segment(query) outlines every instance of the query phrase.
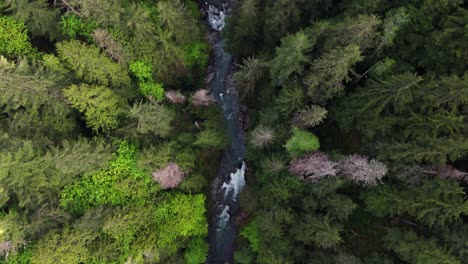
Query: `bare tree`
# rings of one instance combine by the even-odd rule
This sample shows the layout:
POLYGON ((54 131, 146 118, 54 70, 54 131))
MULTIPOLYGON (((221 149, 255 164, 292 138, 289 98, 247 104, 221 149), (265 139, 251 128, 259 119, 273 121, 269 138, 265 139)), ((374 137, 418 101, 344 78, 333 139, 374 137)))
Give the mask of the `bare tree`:
POLYGON ((199 89, 192 97, 192 103, 196 106, 208 106, 213 104, 216 103, 216 102, 212 95, 210 95, 208 90, 206 89, 199 89))
POLYGON ((367 157, 356 154, 354 154, 345 158, 339 162, 338 167, 340 171, 343 175, 351 180, 361 184, 364 186, 368 186, 377 185, 381 179, 385 176, 387 172, 387 168, 383 163, 373 159, 369 161, 367 157))
POLYGON ((321 152, 315 152, 305 156, 304 158, 297 158, 291 161, 289 167, 289 171, 294 174, 299 176, 301 179, 315 182, 326 176, 335 176, 337 172, 336 166, 337 164, 329 159, 327 155, 321 152))
POLYGON ((186 102, 186 97, 179 91, 174 90, 170 90, 165 92, 165 95, 171 103, 178 104, 182 104, 186 102))
POLYGON ((176 164, 172 162, 169 162, 166 167, 163 168, 157 171, 153 172, 153 179, 161 185, 163 189, 168 189, 173 188, 179 185, 185 176, 185 174, 181 168, 176 164))

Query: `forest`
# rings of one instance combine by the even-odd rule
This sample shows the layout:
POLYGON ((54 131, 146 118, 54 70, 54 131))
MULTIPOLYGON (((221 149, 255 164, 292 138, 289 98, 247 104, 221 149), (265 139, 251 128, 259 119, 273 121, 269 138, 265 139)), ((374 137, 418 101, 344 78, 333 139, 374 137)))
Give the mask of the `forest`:
MULTIPOLYGON (((381 264, 404 263, 427 264, 468 264, 468 49, 468 1, 461 0, 228 0, 229 7, 226 24, 220 33, 226 51, 233 56, 232 83, 245 110, 242 124, 247 136, 246 183, 239 197, 240 211, 230 219, 239 229, 231 264, 381 264)), ((0 0, 0 263, 30 264, 185 263, 191 264, 218 263, 209 259, 208 225, 213 214, 210 195, 229 138, 223 115, 210 90, 214 61, 205 1, 179 0, 0 0)))

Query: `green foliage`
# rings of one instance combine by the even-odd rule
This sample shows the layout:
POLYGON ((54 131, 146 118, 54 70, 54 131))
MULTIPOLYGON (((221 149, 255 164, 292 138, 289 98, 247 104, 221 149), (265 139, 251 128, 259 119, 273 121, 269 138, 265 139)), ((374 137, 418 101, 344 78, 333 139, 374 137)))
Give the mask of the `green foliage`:
POLYGON ((88 263, 90 252, 85 246, 93 241, 97 235, 88 232, 76 231, 65 229, 62 232, 52 231, 41 239, 37 244, 33 251, 33 254, 31 258, 31 263, 36 264, 49 264, 58 263, 62 264, 69 263, 88 263))
POLYGON ((124 205, 131 201, 141 205, 145 204, 149 195, 158 191, 156 185, 152 183, 151 178, 137 167, 136 152, 135 147, 122 140, 119 144, 119 148, 116 153, 114 158, 107 167, 96 173, 87 175, 81 180, 72 185, 67 186, 61 193, 60 205, 73 213, 81 213, 87 209, 96 206, 105 204, 120 205, 124 205))
POLYGON ((207 225, 205 217, 205 196, 201 194, 195 195, 191 195, 175 194, 159 206, 154 213, 154 220, 157 226, 156 230, 153 231, 159 235, 157 243, 159 247, 171 247, 179 239, 186 239, 189 237, 197 237, 207 235, 207 225))
POLYGON ((204 69, 207 65, 209 57, 207 44, 203 42, 195 42, 189 45, 188 45, 183 48, 183 57, 184 63, 187 67, 191 68, 196 67, 194 66, 201 68, 199 69, 204 69))
POLYGON ((66 63, 67 67, 74 71, 77 77, 89 83, 94 83, 106 86, 118 87, 130 84, 130 79, 128 76, 127 71, 118 64, 113 62, 112 60, 101 53, 99 48, 87 45, 75 40, 74 40, 57 43, 56 46, 59 58, 66 63))
POLYGON ((323 103, 332 98, 340 94, 344 89, 343 83, 352 79, 348 75, 349 72, 353 72, 352 67, 357 63, 363 60, 358 46, 352 44, 342 48, 336 48, 325 54, 320 58, 312 62, 311 70, 308 75, 305 81, 308 87, 308 95, 316 102, 323 103))
POLYGON ((155 83, 151 81, 150 82, 146 82, 138 84, 143 95, 148 96, 146 97, 154 98, 154 99, 159 101, 160 100, 164 97, 164 90, 163 85, 159 83, 155 83))
POLYGON ((267 64, 263 58, 250 57, 243 60, 243 64, 241 65, 239 70, 234 73, 234 78, 236 85, 239 90, 241 97, 245 98, 249 96, 253 95, 254 91, 255 91, 255 87, 260 80, 265 74, 267 64))
POLYGON ((274 79, 275 83, 281 85, 285 84, 288 80, 291 77, 295 74, 301 75, 304 70, 305 65, 310 62, 310 58, 307 54, 313 47, 315 43, 303 32, 301 31, 282 39, 281 46, 276 48, 275 53, 275 58, 270 63, 270 67, 271 75, 274 79))
POLYGON ((348 131, 353 128, 359 130, 368 141, 380 142, 366 147, 383 159, 407 163, 422 162, 427 162, 435 164, 444 164, 449 160, 454 161, 462 157, 468 148, 468 143, 462 135, 467 129, 466 125, 462 122, 463 117, 460 110, 467 102, 466 76, 462 77, 452 76, 423 82, 422 77, 406 73, 390 76, 378 81, 371 81, 365 86, 350 95, 342 101, 331 111, 341 128, 348 131))
POLYGON ((139 82, 144 82, 150 80, 152 76, 152 69, 151 65, 147 64, 146 62, 140 61, 135 61, 131 63, 130 62, 129 68, 130 72, 137 78, 139 82))
POLYGON ((1 111, 10 117, 5 122, 7 125, 9 133, 14 134, 20 137, 33 138, 38 138, 44 135, 66 135, 73 129, 75 125, 70 117, 71 113, 71 109, 66 103, 61 93, 57 88, 55 83, 44 78, 45 73, 29 65, 26 61, 22 60, 16 65, 5 60, 0 65, 0 99, 1 111))
POLYGON ((202 238, 198 237, 193 239, 189 242, 187 250, 184 253, 184 257, 186 261, 187 264, 201 264, 206 262, 206 260, 208 253, 209 246, 207 242, 202 238))
POLYGON ((96 141, 92 143, 84 140, 72 143, 65 142, 62 147, 50 149, 47 153, 43 153, 35 147, 31 141, 27 141, 20 144, 15 151, 6 149, 0 153, 0 181, 2 185, 8 192, 11 197, 16 197, 19 207, 36 208, 43 203, 56 200, 60 191, 66 184, 69 184, 81 174, 93 172, 109 159, 108 146, 101 141, 96 141))
POLYGON ((432 264, 456 264, 461 262, 438 245, 435 239, 427 239, 418 235, 413 231, 403 232, 396 228, 394 228, 389 230, 388 234, 384 238, 386 243, 385 246, 396 253, 403 261, 410 263, 421 264, 425 263, 432 264))
POLYGON ((72 106, 84 114, 88 126, 96 132, 100 131, 107 132, 116 128, 119 123, 119 117, 125 112, 122 98, 117 95, 109 88, 102 86, 91 86, 86 84, 82 84, 79 86, 73 84, 63 92, 65 96, 70 102, 72 106))
POLYGON ((296 127, 292 127, 292 135, 289 139, 284 146, 292 158, 296 158, 301 156, 309 152, 317 150, 320 146, 318 138, 314 134, 304 130, 301 130, 296 127))
POLYGON ((197 134, 196 139, 196 140, 193 144, 202 148, 207 148, 222 149, 225 147, 226 143, 225 136, 222 131, 217 130, 210 128, 204 130, 197 134))
POLYGON ((9 57, 17 57, 30 54, 33 50, 31 45, 29 41, 28 32, 23 22, 18 22, 12 18, 7 16, 0 16, 0 53, 9 57))
POLYGON ((157 135, 161 137, 167 137, 172 129, 171 122, 174 120, 175 116, 174 112, 167 107, 161 104, 149 102, 145 103, 138 102, 130 109, 129 116, 132 118, 137 120, 137 129, 138 133, 145 134, 152 134, 157 135))
POLYGON ((227 40, 226 46, 228 51, 237 55, 244 56, 251 55, 261 40, 259 33, 261 26, 261 19, 259 15, 260 4, 260 0, 245 0, 240 3, 236 9, 234 9, 233 14, 229 16, 226 27, 223 32, 223 34, 227 40))
POLYGON ((157 170, 164 168, 170 161, 174 162, 183 169, 184 172, 188 173, 192 172, 195 167, 195 161, 196 159, 195 154, 191 148, 187 146, 181 145, 173 140, 168 142, 164 142, 156 146, 150 146, 142 150, 140 154, 138 162, 139 166, 145 170, 146 172, 151 173, 157 170))
POLYGON ((286 86, 281 89, 279 93, 278 97, 275 98, 275 103, 276 107, 283 115, 288 115, 300 109, 304 106, 305 96, 304 92, 302 87, 298 86, 296 83, 291 86, 286 86))
POLYGON ((59 18, 60 10, 56 8, 50 8, 48 1, 36 0, 6 0, 5 2, 7 9, 16 19, 25 23, 33 36, 42 36, 47 37, 51 40, 55 40, 59 37, 58 22, 59 18))
POLYGON ((446 226, 449 224, 460 220, 460 217, 468 212, 468 202, 464 196, 465 194, 462 187, 460 187, 458 183, 445 180, 438 179, 436 180, 427 180, 423 182, 421 186, 411 188, 398 186, 386 185, 377 187, 367 192, 363 193, 363 198, 369 211, 379 217, 400 215, 407 214, 430 227, 435 225, 440 226, 446 226))
POLYGON ((320 247, 325 248, 330 248, 335 246, 342 242, 342 239, 339 233, 344 230, 342 225, 333 223, 329 218, 325 218, 315 217, 307 215, 304 219, 295 226, 293 228, 292 232, 294 233, 297 240, 302 242, 307 245, 310 244, 314 244, 320 247))
POLYGON ((60 27, 62 33, 71 38, 75 38, 79 36, 85 36, 89 42, 92 38, 91 35, 97 27, 97 26, 94 22, 90 22, 84 21, 76 15, 69 12, 66 16, 61 16, 60 27))
POLYGON ((260 244, 258 230, 256 225, 257 225, 256 221, 253 221, 241 231, 240 235, 244 236, 249 242, 251 247, 254 252, 258 252, 259 250, 259 242, 260 244))

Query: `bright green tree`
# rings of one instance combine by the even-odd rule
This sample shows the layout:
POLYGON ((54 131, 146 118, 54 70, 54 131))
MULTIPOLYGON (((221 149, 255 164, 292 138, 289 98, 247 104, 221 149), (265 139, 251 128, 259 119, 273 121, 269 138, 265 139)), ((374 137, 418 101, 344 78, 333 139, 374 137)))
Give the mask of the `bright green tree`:
POLYGON ((0 53, 9 57, 15 57, 29 54, 33 50, 31 45, 29 41, 28 32, 25 26, 22 22, 18 22, 11 17, 7 16, 0 16, 0 53))
POLYGON ((290 155, 290 156, 294 158, 299 157, 309 152, 317 150, 320 146, 318 138, 314 134, 304 130, 302 130, 296 127, 292 127, 292 136, 288 140, 284 146, 290 155))
POLYGON ((85 263, 89 261, 90 252, 87 247, 99 234, 94 233, 65 229, 60 232, 56 231, 52 231, 38 241, 37 245, 34 249, 33 254, 31 259, 31 263, 38 264, 49 264, 58 263, 62 264, 71 263, 85 263))
POLYGON ((116 128, 119 124, 119 119, 125 112, 125 110, 122 98, 116 94, 109 88, 102 86, 92 86, 85 84, 78 85, 72 85, 64 91, 64 95, 70 102, 72 106, 84 114, 88 126, 96 132, 100 131, 107 132, 116 128))
POLYGON ((67 67, 74 71, 77 77, 87 82, 108 86, 117 87, 130 84, 130 79, 126 70, 101 53, 99 47, 90 46, 82 43, 77 40, 72 40, 70 41, 61 42, 56 45, 59 58, 66 63, 67 67))

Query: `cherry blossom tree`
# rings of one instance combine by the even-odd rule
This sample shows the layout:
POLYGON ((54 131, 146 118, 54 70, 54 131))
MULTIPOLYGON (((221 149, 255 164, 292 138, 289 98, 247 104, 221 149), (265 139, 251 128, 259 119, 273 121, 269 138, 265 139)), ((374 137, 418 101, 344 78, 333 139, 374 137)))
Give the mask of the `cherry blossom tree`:
POLYGON ((347 157, 340 161, 338 165, 338 168, 343 175, 353 181, 363 185, 364 186, 368 186, 377 185, 382 178, 386 175, 387 171, 387 167, 383 163, 373 159, 369 161, 367 157, 356 154, 347 157))
POLYGON ((185 176, 185 174, 181 168, 176 164, 172 162, 169 162, 166 167, 163 168, 157 171, 153 172, 153 180, 157 182, 161 185, 163 189, 168 189, 173 188, 179 185, 185 176))
POLYGON ((337 164, 329 159, 327 155, 321 152, 315 152, 305 156, 304 158, 297 158, 292 160, 289 166, 289 171, 294 174, 299 176, 301 179, 310 181, 315 182, 326 176, 335 176, 337 172, 336 166, 337 164))

